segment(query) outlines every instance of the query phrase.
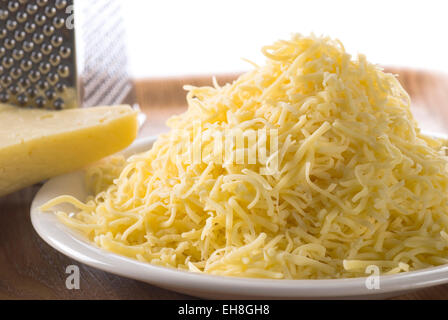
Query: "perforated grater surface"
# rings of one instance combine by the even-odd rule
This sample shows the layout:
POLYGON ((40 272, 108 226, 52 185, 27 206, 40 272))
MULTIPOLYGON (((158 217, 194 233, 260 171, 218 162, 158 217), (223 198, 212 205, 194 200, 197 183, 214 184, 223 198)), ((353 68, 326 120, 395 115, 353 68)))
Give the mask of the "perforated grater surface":
POLYGON ((125 33, 120 12, 120 0, 0 0, 0 102, 13 104, 18 106, 53 109, 59 109, 123 103, 133 104, 135 99, 133 87, 127 71, 127 59, 125 51, 125 33))

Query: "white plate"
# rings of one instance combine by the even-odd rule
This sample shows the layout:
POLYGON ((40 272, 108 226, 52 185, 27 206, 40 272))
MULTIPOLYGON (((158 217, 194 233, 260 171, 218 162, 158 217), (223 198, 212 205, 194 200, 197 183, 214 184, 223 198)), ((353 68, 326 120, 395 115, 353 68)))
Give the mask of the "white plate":
MULTIPOLYGON (((194 296, 205 298, 238 299, 265 299, 356 298, 384 298, 427 287, 448 283, 448 265, 394 275, 379 277, 380 289, 367 289, 365 278, 322 280, 277 280, 255 279, 206 275, 151 265, 108 252, 95 246, 81 235, 62 224, 53 214, 46 212, 41 212, 38 208, 50 199, 63 194, 70 194, 84 201, 87 194, 84 187, 82 171, 78 171, 50 179, 37 193, 31 207, 31 221, 38 234, 51 246, 62 253, 80 262, 99 269, 122 276, 146 282, 164 288, 194 296)), ((127 155, 150 149, 155 139, 151 137, 137 141, 123 152, 127 155)))

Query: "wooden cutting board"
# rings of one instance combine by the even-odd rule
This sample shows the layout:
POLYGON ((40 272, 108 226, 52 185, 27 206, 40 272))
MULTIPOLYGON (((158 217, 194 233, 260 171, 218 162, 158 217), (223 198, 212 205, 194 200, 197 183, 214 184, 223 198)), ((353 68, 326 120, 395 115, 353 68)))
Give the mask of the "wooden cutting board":
MULTIPOLYGON (((81 264, 57 252, 41 240, 32 228, 29 215, 30 204, 40 185, 36 185, 0 198, 0 224, 2 228, 0 234, 0 299, 182 299, 190 297, 136 281, 113 275, 81 264), (65 283, 67 275, 65 271, 67 266, 75 264, 80 267, 80 290, 67 290, 65 283)), ((448 76, 432 72, 404 69, 387 68, 392 72, 397 73, 402 84, 410 94, 413 102, 412 109, 421 126, 427 130, 448 133, 448 76)), ((156 79, 136 81, 137 97, 142 109, 149 118, 140 132, 140 136, 153 135, 168 130, 164 123, 169 116, 185 111, 185 92, 181 89, 184 84, 211 85, 211 77, 186 77, 177 79, 156 79)), ((393 299, 448 299, 448 284, 419 291, 393 299)), ((217 77, 220 84, 230 81, 237 75, 226 75, 217 77)))

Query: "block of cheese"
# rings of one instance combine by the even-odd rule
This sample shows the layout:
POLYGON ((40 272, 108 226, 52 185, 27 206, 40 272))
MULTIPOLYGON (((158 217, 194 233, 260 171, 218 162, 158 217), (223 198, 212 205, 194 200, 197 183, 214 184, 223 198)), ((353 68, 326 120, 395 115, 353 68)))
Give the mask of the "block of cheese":
POLYGON ((114 106, 106 106, 55 111, 26 109, 0 104, 0 196, 51 177, 80 168, 87 164, 119 151, 129 145, 136 137, 138 128, 137 113, 129 106, 124 105, 114 106))

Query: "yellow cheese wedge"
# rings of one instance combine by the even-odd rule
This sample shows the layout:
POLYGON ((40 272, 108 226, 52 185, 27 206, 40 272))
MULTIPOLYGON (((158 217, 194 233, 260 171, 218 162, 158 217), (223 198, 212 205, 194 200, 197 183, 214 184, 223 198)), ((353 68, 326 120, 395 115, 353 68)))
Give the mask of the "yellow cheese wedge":
POLYGON ((48 178, 80 168, 87 164, 119 151, 129 145, 136 137, 138 128, 136 112, 126 105, 116 106, 107 106, 56 111, 23 109, 0 104, 0 196, 48 178))

